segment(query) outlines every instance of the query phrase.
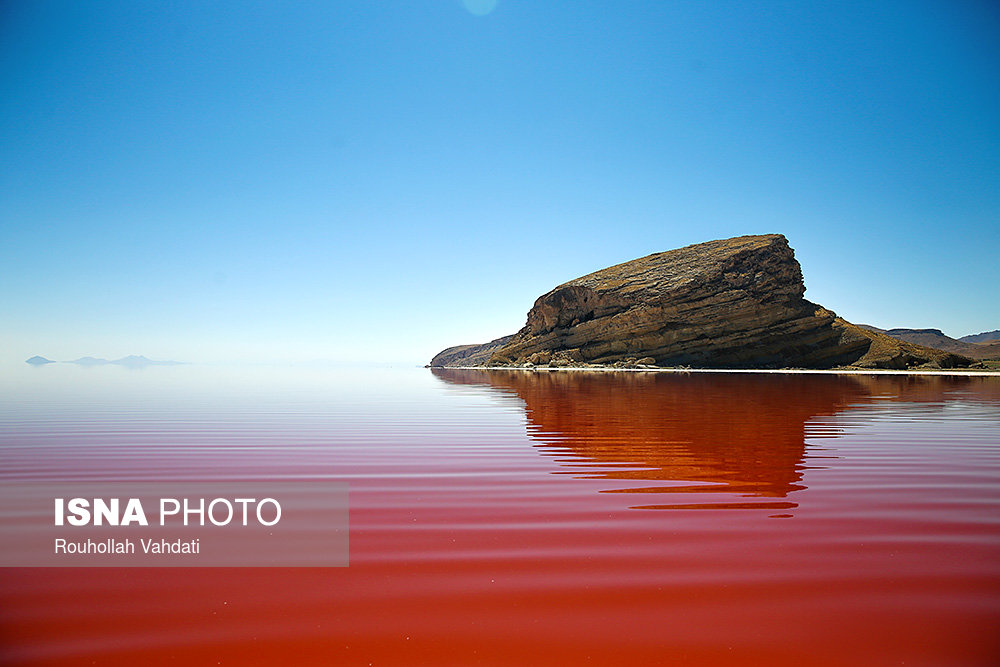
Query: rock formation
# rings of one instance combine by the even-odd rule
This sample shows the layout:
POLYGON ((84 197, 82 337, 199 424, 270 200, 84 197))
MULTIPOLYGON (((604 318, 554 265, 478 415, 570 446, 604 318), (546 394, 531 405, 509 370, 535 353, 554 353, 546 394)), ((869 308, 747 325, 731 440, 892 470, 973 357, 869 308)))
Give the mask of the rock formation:
POLYGON ((838 318, 835 313, 805 300, 801 269, 784 235, 761 235, 714 241, 656 254, 613 266, 562 284, 538 298, 528 314, 526 325, 516 334, 484 344, 448 348, 433 358, 431 366, 639 366, 685 366, 709 368, 825 368, 851 365, 870 368, 947 367, 969 365, 970 359, 900 341, 877 332, 867 331, 838 318))
POLYGON ((448 348, 437 354, 431 362, 431 366, 439 367, 462 366, 485 366, 490 360, 492 354, 512 339, 514 335, 508 335, 484 344, 461 345, 448 348))

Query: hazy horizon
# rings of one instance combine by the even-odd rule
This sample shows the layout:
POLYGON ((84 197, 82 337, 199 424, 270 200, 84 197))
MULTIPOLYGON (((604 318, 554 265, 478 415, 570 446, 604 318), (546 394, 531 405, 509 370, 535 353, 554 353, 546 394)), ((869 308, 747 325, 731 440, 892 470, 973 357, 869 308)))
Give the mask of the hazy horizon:
POLYGON ((856 323, 888 328, 937 328, 953 338, 998 329, 1000 174, 1000 9, 990 2, 778 3, 526 3, 452 0, 436 2, 166 5, 15 2, 0 8, 0 304, 4 317, 0 345, 9 359, 145 356, 153 360, 425 363, 443 347, 489 340, 519 330, 534 299, 558 284, 613 264, 699 242, 748 234, 783 233, 802 263, 807 298, 856 323))
MULTIPOLYGON (((202 356, 190 359, 154 357, 138 352, 103 354, 81 354, 59 357, 37 352, 23 359, 15 359, 10 356, 9 361, 25 361, 36 356, 41 357, 52 363, 77 363, 83 359, 93 359, 99 361, 101 365, 113 365, 122 360, 131 357, 144 357, 151 365, 164 364, 194 364, 198 365, 213 364, 233 364, 237 365, 254 364, 312 364, 346 366, 357 364, 370 365, 393 365, 426 364, 434 354, 448 347, 464 344, 486 342, 505 334, 498 334, 488 338, 472 341, 455 341, 445 344, 425 359, 400 357, 396 358, 387 357, 379 359, 357 357, 349 359, 330 357, 282 356, 235 357, 223 355, 216 357, 202 356)), ((984 331, 950 336, 955 339, 965 336, 988 332, 984 331)), ((888 328, 919 329, 924 327, 879 327, 888 328)), ((515 333, 518 329, 514 329, 506 333, 515 333)), ((866 321, 855 324, 868 325, 866 321)), ((938 327, 925 327, 929 329, 938 329, 938 327)))

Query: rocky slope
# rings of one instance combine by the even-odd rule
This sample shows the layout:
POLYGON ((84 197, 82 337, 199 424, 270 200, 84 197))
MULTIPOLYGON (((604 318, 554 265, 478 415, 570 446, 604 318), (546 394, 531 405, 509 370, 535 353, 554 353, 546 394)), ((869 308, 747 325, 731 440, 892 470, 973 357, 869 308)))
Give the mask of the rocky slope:
POLYGON ((436 355, 431 366, 672 366, 752 368, 823 368, 851 365, 876 368, 947 367, 971 363, 963 357, 906 343, 847 323, 831 311, 805 300, 801 269, 784 235, 761 235, 713 241, 648 256, 604 269, 563 284, 538 298, 528 314, 526 326, 511 337, 482 345, 452 347, 436 355))
POLYGON ((431 366, 439 367, 462 366, 485 366, 490 360, 493 353, 512 339, 514 335, 508 335, 484 344, 461 345, 448 348, 437 354, 431 362, 431 366))
POLYGON ((948 336, 938 329, 920 329, 898 328, 883 330, 868 326, 864 326, 868 330, 877 331, 902 341, 936 349, 968 357, 972 359, 1000 359, 1000 341, 968 342, 964 339, 955 339, 948 336))

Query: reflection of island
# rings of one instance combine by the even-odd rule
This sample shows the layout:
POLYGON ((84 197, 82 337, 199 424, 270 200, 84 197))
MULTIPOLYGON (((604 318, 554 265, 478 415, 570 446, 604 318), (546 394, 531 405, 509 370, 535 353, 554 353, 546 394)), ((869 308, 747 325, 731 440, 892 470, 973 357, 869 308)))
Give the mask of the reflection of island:
POLYGON ((523 400, 530 435, 548 455, 561 457, 560 463, 586 476, 628 482, 608 492, 647 493, 649 499, 640 508, 747 508, 786 510, 797 506, 785 498, 801 488, 805 439, 805 423, 814 416, 831 415, 854 402, 865 401, 870 392, 852 377, 835 375, 662 374, 658 373, 539 373, 508 371, 433 369, 434 374, 447 383, 485 385, 505 393, 512 392, 523 400))
POLYGON ((70 362, 80 365, 102 365, 106 364, 123 366, 131 368, 138 368, 153 365, 177 365, 181 362, 152 360, 140 355, 130 355, 116 360, 109 360, 91 357, 84 357, 70 362))
MULTIPOLYGON (((141 368, 153 365, 178 365, 183 362, 171 361, 162 361, 152 360, 140 355, 130 355, 119 359, 111 360, 87 356, 63 363, 70 363, 83 366, 117 365, 132 368, 141 368)), ((26 363, 33 365, 43 365, 58 362, 36 355, 27 360, 26 363)))
POLYGON ((995 405, 1000 399, 1000 377, 993 376, 953 375, 948 376, 909 374, 891 375, 859 375, 853 376, 861 387, 875 399, 890 398, 908 403, 918 403, 924 405, 942 405, 947 402, 958 401, 995 405))

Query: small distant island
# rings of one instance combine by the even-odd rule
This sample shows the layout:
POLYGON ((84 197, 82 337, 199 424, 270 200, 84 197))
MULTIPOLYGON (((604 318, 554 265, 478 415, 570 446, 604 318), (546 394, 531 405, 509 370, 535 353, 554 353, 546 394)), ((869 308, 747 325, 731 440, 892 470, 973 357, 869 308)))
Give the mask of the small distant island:
POLYGON ((36 355, 26 360, 26 363, 33 365, 44 365, 46 364, 57 363, 54 361, 41 356, 36 355))
POLYGON ((154 365, 179 365, 184 362, 172 361, 168 360, 164 361, 153 360, 141 355, 129 355, 115 360, 111 360, 89 356, 81 357, 74 360, 58 362, 41 356, 36 355, 26 360, 26 363, 37 366, 55 363, 70 363, 83 366, 114 365, 136 368, 154 365))
POLYGON ((555 287, 536 300, 521 331, 486 343, 454 346, 441 351, 430 361, 430 367, 555 368, 665 368, 669 367, 751 369, 950 369, 984 365, 965 354, 905 340, 888 331, 854 325, 823 306, 805 300, 801 268, 786 238, 779 233, 712 241, 655 254, 603 269, 555 287))

